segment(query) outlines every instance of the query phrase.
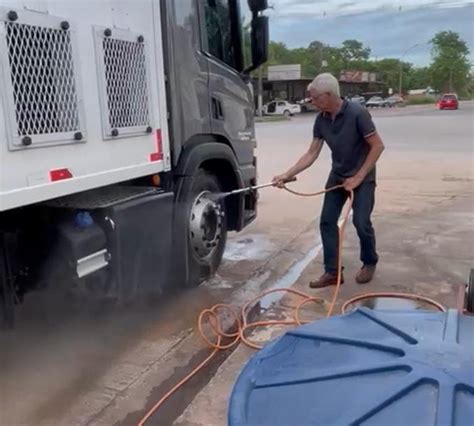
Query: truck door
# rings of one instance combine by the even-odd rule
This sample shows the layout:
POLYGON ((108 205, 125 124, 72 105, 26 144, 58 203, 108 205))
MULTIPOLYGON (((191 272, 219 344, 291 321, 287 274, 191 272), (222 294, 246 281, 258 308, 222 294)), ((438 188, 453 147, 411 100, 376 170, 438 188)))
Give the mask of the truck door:
POLYGON ((167 6, 163 23, 167 29, 164 33, 165 43, 168 47, 168 74, 170 91, 169 102, 171 111, 175 162, 179 157, 179 153, 183 144, 195 135, 211 133, 211 126, 209 114, 208 95, 209 90, 208 73, 208 60, 201 47, 201 33, 198 13, 200 0, 168 0, 160 4, 167 6))
POLYGON ((253 162, 254 135, 253 120, 253 94, 240 75, 245 66, 243 37, 242 32, 243 19, 247 16, 247 21, 250 22, 250 16, 244 8, 246 1, 242 0, 202 0, 201 17, 201 26, 203 34, 203 46, 209 65, 209 102, 212 133, 220 134, 230 140, 241 164, 248 164, 253 162))

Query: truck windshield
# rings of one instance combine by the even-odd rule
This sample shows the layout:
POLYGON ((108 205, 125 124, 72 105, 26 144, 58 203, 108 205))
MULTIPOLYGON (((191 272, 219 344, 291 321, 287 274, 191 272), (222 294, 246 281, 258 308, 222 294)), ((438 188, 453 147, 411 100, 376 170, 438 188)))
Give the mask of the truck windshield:
POLYGON ((251 65, 251 50, 250 29, 251 13, 248 6, 247 0, 209 0, 205 2, 205 12, 208 47, 209 53, 229 66, 240 72, 251 65))
POLYGON ((240 11, 241 21, 241 35, 242 39, 243 53, 244 69, 248 68, 252 65, 251 44, 251 19, 252 15, 250 10, 248 6, 248 0, 239 0, 240 11))

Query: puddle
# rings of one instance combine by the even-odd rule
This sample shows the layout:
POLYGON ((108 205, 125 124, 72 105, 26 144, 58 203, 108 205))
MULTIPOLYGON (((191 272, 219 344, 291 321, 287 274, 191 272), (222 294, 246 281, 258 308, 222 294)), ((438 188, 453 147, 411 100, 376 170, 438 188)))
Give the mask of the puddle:
MULTIPOLYGON (((281 277, 272 285, 264 290, 270 290, 288 288, 293 286, 306 268, 318 255, 322 248, 321 238, 319 238, 316 245, 306 254, 304 258, 299 261, 288 270, 286 274, 281 277)), ((276 292, 268 295, 263 298, 256 304, 252 310, 252 312, 256 310, 264 311, 277 302, 285 295, 285 292, 276 292)), ((338 223, 340 227, 342 223, 341 219, 338 223)), ((351 210, 350 217, 353 215, 351 210)))
POLYGON ((436 308, 426 303, 419 301, 398 298, 378 297, 374 297, 357 302, 351 306, 353 310, 355 306, 356 307, 364 307, 376 310, 432 310, 437 311, 436 308))
POLYGON ((238 239, 230 240, 227 243, 226 249, 224 253, 223 258, 228 261, 259 260, 263 260, 272 254, 274 250, 274 245, 262 235, 250 235, 246 237, 238 239))

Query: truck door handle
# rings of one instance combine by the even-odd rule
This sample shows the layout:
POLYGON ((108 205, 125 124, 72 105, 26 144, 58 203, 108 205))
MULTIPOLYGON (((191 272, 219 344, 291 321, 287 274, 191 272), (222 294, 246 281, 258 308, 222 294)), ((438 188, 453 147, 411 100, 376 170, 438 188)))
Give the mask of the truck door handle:
POLYGON ((222 106, 222 102, 218 99, 214 97, 212 97, 212 111, 213 117, 214 119, 223 120, 224 118, 223 110, 222 106))

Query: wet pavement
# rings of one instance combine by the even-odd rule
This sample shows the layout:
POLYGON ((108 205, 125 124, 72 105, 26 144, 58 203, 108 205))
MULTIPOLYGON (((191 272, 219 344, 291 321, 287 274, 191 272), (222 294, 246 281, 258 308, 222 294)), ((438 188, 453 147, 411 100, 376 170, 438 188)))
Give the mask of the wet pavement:
MULTIPOLYGON (((357 285, 354 276, 359 266, 357 241, 354 233, 349 233, 344 249, 344 258, 346 281, 342 287, 336 308, 336 313, 340 312, 342 303, 350 298, 365 292, 411 292, 429 297, 442 303, 446 308, 457 309, 459 305, 459 296, 467 279, 470 268, 474 266, 474 248, 472 242, 474 223, 473 195, 465 193, 463 197, 437 210, 424 211, 402 217, 395 215, 378 216, 375 221, 377 232, 382 243, 380 249, 381 259, 374 281, 366 285, 357 285), (449 220, 452 216, 459 220, 454 223, 449 220), (427 233, 431 234, 430 239, 426 238, 427 233)), ((172 425, 178 426, 205 426, 226 424, 229 397, 239 373, 247 361, 255 352, 241 344, 238 349, 223 363, 207 386, 201 391, 183 413, 172 425)), ((314 262, 304 270, 295 284, 294 288, 321 297, 327 301, 331 300, 334 288, 312 291, 308 289, 308 282, 321 272, 320 262, 314 262)), ((300 299, 290 294, 272 305, 264 316, 266 318, 290 319, 300 299)), ((363 305, 375 309, 434 309, 429 306, 399 299, 371 299, 363 305)), ((249 338, 254 342, 265 343, 281 335, 287 328, 271 328, 265 327, 255 331, 249 338)), ((317 320, 325 317, 327 308, 327 306, 309 305, 302 310, 304 320, 317 320)), ((160 424, 160 413, 156 413, 156 424, 160 424)))
MULTIPOLYGON (((34 294, 19 310, 19 323, 14 333, 5 333, 0 336, 0 425, 84 425, 135 424, 144 413, 167 389, 195 366, 208 354, 208 350, 194 331, 198 314, 202 309, 221 301, 238 307, 264 289, 295 285, 305 287, 308 279, 321 273, 320 244, 316 230, 322 199, 297 199, 281 190, 269 189, 261 192, 258 220, 242 233, 231 237, 222 266, 214 278, 200 287, 157 301, 118 307, 87 300, 71 300, 60 291, 34 294)), ((463 103, 459 111, 438 111, 430 107, 373 112, 376 124, 387 146, 378 171, 378 198, 375 217, 382 261, 373 288, 391 288, 430 293, 434 288, 437 298, 450 305, 453 288, 467 278, 469 264, 473 263, 472 191, 473 187, 473 103, 463 103)), ((258 124, 260 182, 264 182, 286 169, 309 146, 313 116, 305 115, 287 122, 258 124)), ((240 348, 232 354, 224 353, 211 366, 166 404, 150 424, 171 424, 194 399, 190 407, 202 406, 201 389, 221 377, 223 369, 229 370, 225 390, 231 385, 230 375, 239 371, 246 349, 240 348), (228 355, 236 362, 232 368, 224 361, 228 355)), ((329 153, 324 150, 317 164, 302 175, 294 188, 303 191, 314 191, 323 187, 329 168, 329 153)), ((358 266, 354 231, 350 227, 346 248, 346 269, 348 276, 355 274, 358 266)), ((285 316, 286 310, 274 307, 291 305, 292 299, 273 296, 264 300, 261 308, 269 314, 285 316)), ((219 410, 209 407, 208 412, 214 416, 209 424, 226 424, 221 403, 219 410)), ((347 297, 360 289, 349 282, 342 288, 342 298, 347 297)), ((312 318, 325 313, 308 310, 305 314, 312 318)), ((189 409, 179 422, 190 422, 189 409)), ((225 402, 228 394, 223 391, 218 398, 225 402)), ((264 340, 272 335, 266 331, 259 337, 264 340)))

